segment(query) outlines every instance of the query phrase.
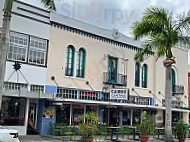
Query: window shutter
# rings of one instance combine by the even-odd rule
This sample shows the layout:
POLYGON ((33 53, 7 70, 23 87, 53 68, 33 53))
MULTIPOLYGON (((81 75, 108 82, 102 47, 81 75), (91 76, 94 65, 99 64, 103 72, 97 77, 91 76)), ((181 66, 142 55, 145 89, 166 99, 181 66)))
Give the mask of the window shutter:
POLYGON ((144 78, 144 88, 147 88, 147 65, 144 65, 144 73, 145 71, 144 78))
POLYGON ((136 63, 135 70, 135 86, 139 87, 140 85, 140 67, 139 63, 136 63))
POLYGON ((83 57, 82 64, 82 76, 84 79, 85 66, 85 59, 86 61, 85 57, 86 59, 86 54, 85 50, 82 50, 83 54, 83 55, 82 59, 83 57))
POLYGON ((69 61, 70 51, 70 47, 68 47, 67 50, 67 63, 66 74, 64 75, 69 75, 69 61))
POLYGON ((72 50, 71 49, 72 53, 71 68, 71 76, 73 76, 74 64, 74 62, 75 52, 73 47, 72 50))

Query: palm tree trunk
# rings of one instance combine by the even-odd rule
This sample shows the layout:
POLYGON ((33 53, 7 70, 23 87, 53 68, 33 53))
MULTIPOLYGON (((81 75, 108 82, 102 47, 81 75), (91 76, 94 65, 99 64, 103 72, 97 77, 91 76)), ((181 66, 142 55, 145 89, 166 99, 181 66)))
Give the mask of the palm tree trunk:
POLYGON ((0 110, 1 108, 2 100, 3 90, 4 78, 6 66, 6 60, 7 52, 9 45, 9 35, 10 25, 11 13, 5 11, 4 14, 1 34, 0 47, 0 110))
POLYGON ((166 66, 166 77, 165 92, 165 104, 166 108, 165 127, 165 141, 168 142, 173 142, 172 131, 171 127, 172 113, 172 74, 171 65, 167 65, 169 66, 166 66))

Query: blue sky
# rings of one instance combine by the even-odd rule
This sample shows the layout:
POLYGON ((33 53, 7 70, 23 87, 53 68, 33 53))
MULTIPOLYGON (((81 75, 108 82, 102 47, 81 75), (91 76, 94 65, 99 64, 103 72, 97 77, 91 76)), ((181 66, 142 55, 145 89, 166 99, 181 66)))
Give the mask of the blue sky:
MULTIPOLYGON (((108 29, 117 29, 122 33, 128 36, 132 36, 132 32, 131 27, 133 22, 139 20, 140 20, 145 9, 150 6, 154 5, 167 8, 170 12, 173 12, 174 16, 176 16, 180 14, 187 14, 190 9, 190 1, 188 0, 116 0, 63 0, 55 0, 56 4, 57 11, 56 12, 75 19, 103 28, 108 29)), ((39 7, 43 7, 43 4, 40 3, 40 0, 20 0, 22 1, 39 6, 39 7)), ((190 62, 190 57, 189 59, 189 64, 190 62)))

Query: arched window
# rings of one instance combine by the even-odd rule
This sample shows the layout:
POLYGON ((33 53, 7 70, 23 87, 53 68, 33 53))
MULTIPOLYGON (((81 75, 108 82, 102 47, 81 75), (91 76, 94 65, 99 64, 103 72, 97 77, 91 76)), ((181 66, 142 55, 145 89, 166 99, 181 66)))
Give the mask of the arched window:
POLYGON ((142 68, 142 86, 143 88, 147 88, 147 65, 145 63, 142 68))
POLYGON ((80 48, 79 51, 78 56, 77 71, 77 77, 81 77, 84 78, 85 67, 85 63, 86 51, 82 48, 80 48))
POLYGON ((136 63, 135 68, 135 86, 140 87, 140 64, 138 63, 136 63))
POLYGON ((67 76, 73 76, 74 64, 75 49, 74 48, 72 45, 69 45, 67 48, 67 64, 65 74, 67 76))
POLYGON ((177 91, 175 90, 176 80, 176 72, 172 67, 172 92, 173 92, 177 91))

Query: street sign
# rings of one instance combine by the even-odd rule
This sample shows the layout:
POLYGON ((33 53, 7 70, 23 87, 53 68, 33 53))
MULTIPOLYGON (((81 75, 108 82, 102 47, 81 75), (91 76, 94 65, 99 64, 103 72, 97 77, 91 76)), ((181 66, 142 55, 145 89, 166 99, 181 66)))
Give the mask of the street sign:
POLYGON ((110 99, 117 100, 128 100, 129 93, 129 89, 124 88, 126 89, 119 89, 113 88, 115 89, 110 89, 110 99))

